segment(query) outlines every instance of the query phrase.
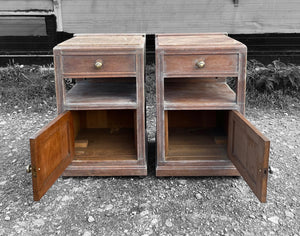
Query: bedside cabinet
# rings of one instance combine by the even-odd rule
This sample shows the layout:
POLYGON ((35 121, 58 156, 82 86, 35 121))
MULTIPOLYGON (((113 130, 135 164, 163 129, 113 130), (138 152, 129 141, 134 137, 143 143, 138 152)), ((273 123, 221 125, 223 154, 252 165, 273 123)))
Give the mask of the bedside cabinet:
POLYGON ((34 200, 39 200, 60 175, 67 176, 147 176, 146 149, 145 115, 144 75, 145 51, 145 35, 140 34, 116 35, 109 34, 95 35, 78 35, 58 45, 54 49, 55 76, 58 116, 30 140, 31 152, 31 167, 33 186, 34 200), (72 79, 75 83, 74 87, 67 86, 66 79, 72 79))
POLYGON ((242 175, 245 180, 262 203, 266 201, 268 165, 270 141, 263 135, 244 117, 245 107, 246 63, 247 47, 241 43, 223 34, 158 34, 156 38, 156 67, 157 111, 157 157, 156 176, 235 176, 242 175), (226 83, 226 77, 233 77, 236 81, 236 91, 232 90, 226 83))

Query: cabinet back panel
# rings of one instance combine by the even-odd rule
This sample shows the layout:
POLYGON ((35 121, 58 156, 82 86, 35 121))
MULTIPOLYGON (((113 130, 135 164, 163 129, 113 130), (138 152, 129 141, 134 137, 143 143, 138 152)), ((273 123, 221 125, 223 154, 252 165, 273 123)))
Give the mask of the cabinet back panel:
POLYGON ((76 132, 76 127, 80 126, 80 129, 87 128, 134 128, 134 115, 135 115, 133 110, 90 110, 86 111, 79 111, 73 112, 73 116, 75 120, 75 124, 80 123, 79 125, 74 125, 75 129, 75 134, 76 132))
POLYGON ((191 127, 204 128, 215 127, 216 125, 216 112, 214 111, 168 111, 168 124, 169 128, 177 127, 178 128, 193 128, 191 127))

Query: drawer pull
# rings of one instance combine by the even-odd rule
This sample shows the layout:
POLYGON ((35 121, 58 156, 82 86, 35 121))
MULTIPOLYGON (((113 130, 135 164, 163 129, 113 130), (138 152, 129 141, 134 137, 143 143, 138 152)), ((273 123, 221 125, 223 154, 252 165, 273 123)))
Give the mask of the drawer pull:
POLYGON ((196 66, 199 68, 204 68, 205 64, 205 62, 203 61, 198 61, 197 63, 196 61, 196 66))
POLYGON ((103 63, 100 61, 96 61, 95 64, 95 68, 100 69, 102 67, 103 63))

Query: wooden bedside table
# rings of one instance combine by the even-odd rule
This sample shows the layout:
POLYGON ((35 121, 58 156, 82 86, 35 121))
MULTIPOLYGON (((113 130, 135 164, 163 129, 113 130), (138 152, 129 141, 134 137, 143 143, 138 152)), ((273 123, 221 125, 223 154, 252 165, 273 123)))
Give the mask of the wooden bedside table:
POLYGON ((270 143, 244 116, 245 107, 246 65, 246 59, 247 49, 245 45, 223 34, 158 34, 156 38, 156 67, 157 111, 157 163, 156 172, 157 176, 229 176, 242 175, 260 201, 266 201, 269 149, 270 143), (226 77, 235 77, 237 82, 237 88, 235 93, 226 83, 226 77))
POLYGON ((55 75, 58 116, 30 140, 34 200, 39 200, 60 175, 69 176, 114 176, 147 175, 146 156, 144 78, 145 35, 139 34, 119 35, 106 34, 107 35, 79 35, 60 44, 54 48, 55 75), (65 80, 71 78, 77 83, 68 92, 66 88, 65 80))

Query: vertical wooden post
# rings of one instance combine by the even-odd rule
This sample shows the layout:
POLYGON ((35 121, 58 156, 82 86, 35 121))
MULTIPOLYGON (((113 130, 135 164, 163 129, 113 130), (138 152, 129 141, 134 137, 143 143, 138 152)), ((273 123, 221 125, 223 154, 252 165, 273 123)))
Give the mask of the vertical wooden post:
POLYGON ((137 135, 137 152, 138 160, 141 165, 146 164, 145 162, 145 158, 144 158, 146 154, 145 145, 146 142, 145 137, 145 104, 144 83, 144 48, 137 52, 136 59, 136 84, 137 108, 136 112, 137 116, 136 115, 137 135))
POLYGON ((53 0, 53 6, 55 17, 56 15, 57 31, 63 32, 61 31, 63 31, 62 14, 62 7, 61 7, 62 5, 61 0, 53 0))
MULTIPOLYGON (((164 118, 165 120, 164 113, 164 86, 163 67, 162 62, 163 64, 163 54, 162 54, 158 51, 156 51, 156 89, 157 109, 157 122, 156 120, 157 128, 157 158, 157 164, 165 161, 165 152, 164 125, 164 118)), ((156 40, 157 42, 157 38, 156 36, 156 40)))
POLYGON ((165 124, 164 122, 165 126, 165 153, 166 157, 168 155, 169 145, 169 128, 168 121, 169 123, 168 116, 168 111, 164 111, 165 117, 165 124))
POLYGON ((62 70, 61 54, 60 50, 56 50, 54 49, 53 51, 54 55, 54 59, 55 77, 56 94, 57 106, 57 113, 59 114, 63 112, 63 101, 65 94, 64 79, 63 81, 62 70))
POLYGON ((238 61, 239 68, 239 72, 237 82, 237 92, 236 90, 237 96, 237 103, 239 107, 239 110, 244 116, 245 112, 245 105, 246 87, 246 73, 247 55, 247 50, 245 47, 245 50, 241 50, 241 51, 239 54, 239 63, 238 61))

